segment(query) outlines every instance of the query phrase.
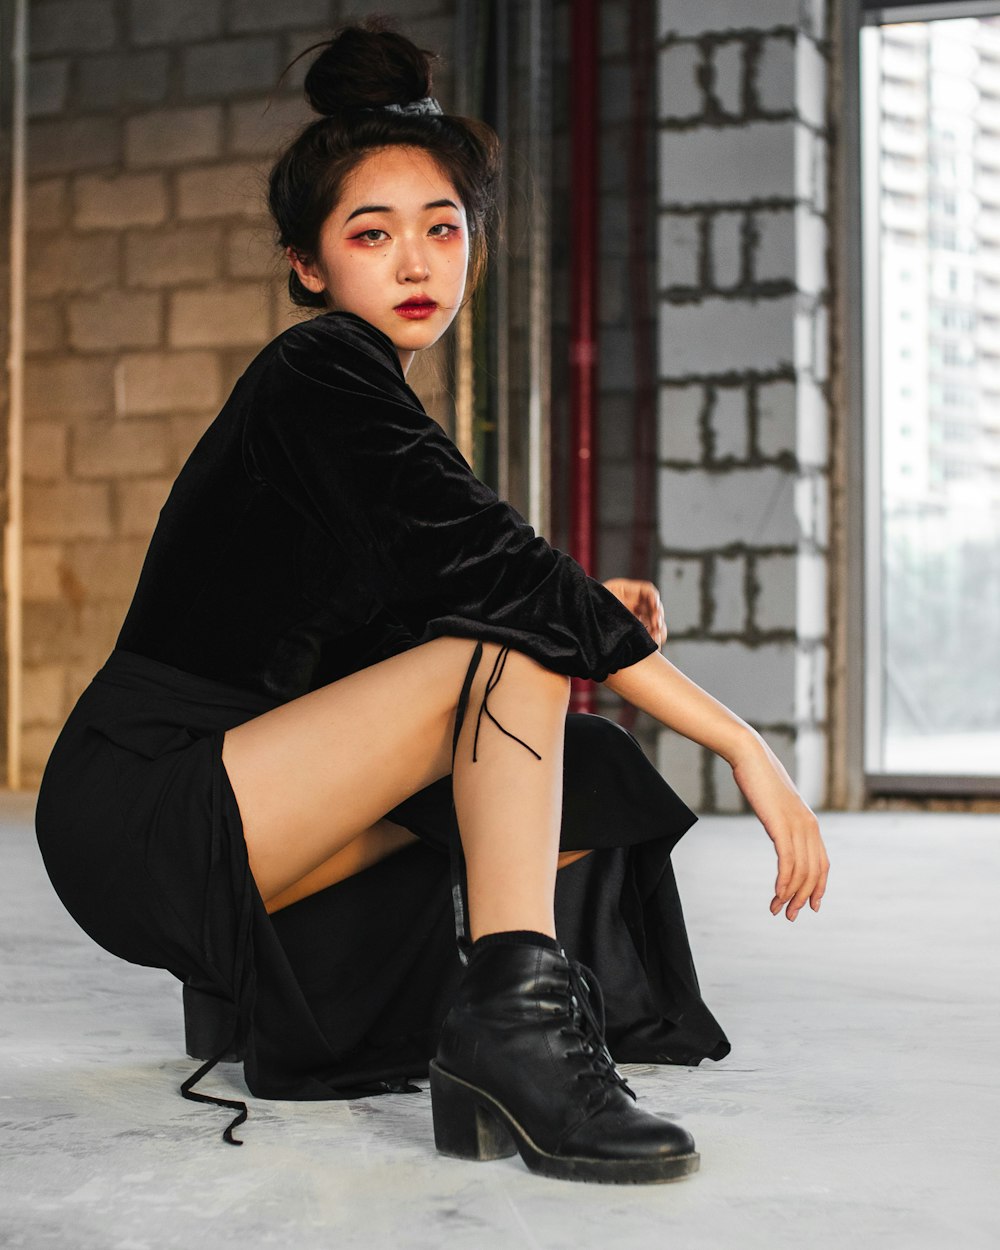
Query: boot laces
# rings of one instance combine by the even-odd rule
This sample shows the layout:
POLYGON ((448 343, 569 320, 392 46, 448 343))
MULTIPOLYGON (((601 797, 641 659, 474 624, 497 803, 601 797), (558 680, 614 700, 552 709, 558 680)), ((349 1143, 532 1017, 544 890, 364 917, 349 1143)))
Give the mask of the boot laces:
POLYGON ((617 1067, 607 1047, 604 1036, 606 1016, 603 992, 593 970, 579 961, 567 959, 569 969, 570 993, 569 999, 572 1011, 572 1023, 562 1029, 564 1034, 578 1037, 582 1043, 581 1049, 573 1053, 590 1055, 591 1067, 578 1073, 578 1079, 593 1077, 604 1083, 610 1082, 618 1085, 636 1102, 638 1098, 617 1067), (590 982, 584 974, 590 973, 590 982))

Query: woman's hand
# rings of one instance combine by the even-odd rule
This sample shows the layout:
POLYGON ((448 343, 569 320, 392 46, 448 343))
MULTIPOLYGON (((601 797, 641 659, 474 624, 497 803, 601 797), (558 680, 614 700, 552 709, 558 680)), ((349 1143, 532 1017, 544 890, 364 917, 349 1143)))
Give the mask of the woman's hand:
POLYGON ((808 899, 813 910, 818 911, 825 891, 830 864, 815 815, 802 799, 783 766, 760 735, 751 730, 746 751, 741 751, 732 764, 734 779, 773 842, 778 856, 778 874, 770 910, 775 916, 787 902, 786 917, 792 922, 808 899))
POLYGON ((734 779, 775 845, 778 858, 778 874, 770 911, 775 915, 787 903, 786 917, 793 921, 808 899, 815 912, 825 891, 829 863, 815 817, 776 756, 757 731, 675 667, 661 652, 653 652, 636 662, 608 675, 604 685, 666 726, 725 759, 733 771, 734 779))
POLYGON ((613 578, 602 583, 608 589, 640 620, 659 647, 666 641, 667 633, 662 602, 656 586, 651 581, 623 578, 613 578))

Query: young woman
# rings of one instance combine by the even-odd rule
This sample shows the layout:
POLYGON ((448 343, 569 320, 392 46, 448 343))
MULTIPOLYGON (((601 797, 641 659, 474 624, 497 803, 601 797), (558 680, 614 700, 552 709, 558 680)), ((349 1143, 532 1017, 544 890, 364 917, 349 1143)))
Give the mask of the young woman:
POLYGON ((295 303, 323 311, 281 333, 255 357, 181 471, 161 512, 117 646, 70 713, 43 774, 35 824, 47 869, 64 905, 94 939, 123 959, 164 968, 231 1010, 206 1064, 181 1086, 186 1096, 239 1109, 225 1136, 247 1117, 245 1104, 192 1091, 213 1062, 237 1048, 251 1093, 306 1100, 415 1090, 406 1077, 429 1074, 435 1143, 443 1153, 476 1160, 519 1153, 529 1168, 555 1177, 612 1182, 663 1181, 694 1171, 700 1158, 687 1131, 640 1108, 611 1056, 677 1064, 724 1057, 730 1045, 700 998, 668 855, 694 818, 645 759, 634 738, 605 718, 566 713, 571 675, 599 680, 658 720, 721 755, 777 848, 778 873, 771 913, 818 909, 829 865, 815 818, 762 738, 658 653, 665 634, 658 597, 648 583, 625 583, 621 599, 544 539, 478 478, 404 381, 413 357, 445 333, 483 267, 497 181, 497 138, 481 123, 444 114, 430 95, 429 57, 401 36, 372 21, 328 41, 306 76, 305 92, 318 113, 272 168, 269 199, 295 303))

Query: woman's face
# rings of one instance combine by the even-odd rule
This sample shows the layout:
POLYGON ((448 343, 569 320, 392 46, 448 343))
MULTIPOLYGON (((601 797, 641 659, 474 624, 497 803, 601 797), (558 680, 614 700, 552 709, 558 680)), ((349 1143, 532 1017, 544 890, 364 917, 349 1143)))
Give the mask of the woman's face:
POLYGON ((285 252, 307 289, 323 293, 331 309, 355 313, 386 333, 395 345, 405 374, 416 350, 432 345, 450 325, 463 301, 469 257, 468 226, 465 212, 455 188, 427 151, 420 148, 395 145, 372 152, 357 165, 345 181, 341 197, 321 227, 317 257, 303 262, 290 247, 285 252))

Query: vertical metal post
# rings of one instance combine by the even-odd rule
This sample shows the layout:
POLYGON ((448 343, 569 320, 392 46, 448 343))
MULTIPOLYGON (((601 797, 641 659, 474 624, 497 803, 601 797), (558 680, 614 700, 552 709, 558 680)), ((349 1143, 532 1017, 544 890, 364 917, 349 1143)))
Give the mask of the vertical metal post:
MULTIPOLYGON (((495 389, 497 476, 497 492, 502 498, 509 499, 511 490, 510 471, 511 412, 510 387, 510 265, 508 247, 498 248, 493 258, 494 321, 492 327, 496 356, 496 376, 493 382, 495 389)), ((494 124, 506 153, 511 137, 511 76, 512 20, 510 3, 498 3, 495 7, 495 34, 494 53, 496 64, 497 97, 494 124)), ((502 181, 499 193, 501 206, 507 206, 509 199, 508 159, 504 159, 502 181)))
MULTIPOLYGON (((571 8, 571 80, 573 84, 571 197, 572 203, 570 374, 571 384, 571 516, 570 521, 571 553, 591 576, 595 571, 595 503, 597 472, 597 393, 598 389, 596 304, 598 271, 597 231, 598 193, 599 60, 597 44, 599 11, 596 0, 575 0, 571 8)), ((590 711, 593 705, 593 687, 574 678, 571 699, 572 711, 590 711)))
MULTIPOLYGON (((471 301, 456 316, 453 344, 453 366, 455 405, 455 422, 454 441, 468 461, 474 466, 474 441, 473 426, 475 389, 473 349, 473 311, 471 301)), ((473 113, 473 68, 476 43, 476 19, 480 6, 476 0, 458 0, 455 31, 455 111, 460 114, 473 113)))
POLYGON ((860 316, 863 329, 861 397, 862 403, 849 430, 848 448, 855 467, 863 470, 857 481, 862 483, 863 505, 850 537, 853 541, 854 561, 863 570, 860 599, 860 622, 863 629, 863 698, 860 723, 864 773, 883 770, 882 690, 884 646, 882 600, 883 555, 882 548, 882 454, 881 419, 873 419, 881 411, 881 252, 879 202, 879 163, 878 130, 870 113, 879 102, 879 46, 881 34, 877 27, 866 28, 860 48, 860 120, 861 172, 859 236, 862 242, 860 316))
POLYGON ((571 199, 573 204, 571 259, 571 339, 570 343, 572 490, 572 554, 590 573, 594 562, 594 492, 596 473, 597 326, 596 321, 597 272, 597 180, 598 146, 597 32, 598 12, 595 0, 577 0, 571 11, 572 51, 571 73, 573 82, 571 199))
POLYGON ((528 0, 529 100, 527 146, 532 185, 532 220, 537 227, 530 232, 529 291, 529 363, 530 381, 528 423, 528 463, 529 521, 539 533, 549 534, 551 524, 551 424, 551 347, 550 252, 549 233, 551 194, 551 95, 552 65, 551 6, 548 0, 528 0))
POLYGON ((840 247, 835 248, 836 280, 839 292, 841 419, 833 500, 842 500, 835 514, 843 518, 831 574, 830 604, 840 604, 834 624, 834 706, 837 716, 829 752, 830 775, 829 800, 832 807, 859 810, 865 806, 864 757, 865 723, 865 512, 864 383, 865 346, 862 325, 863 264, 878 263, 876 255, 863 259, 856 242, 862 238, 861 174, 863 160, 871 161, 871 152, 862 150, 859 14, 851 5, 843 5, 838 16, 836 50, 841 68, 839 132, 841 136, 836 159, 840 247))
POLYGON ((10 62, 11 154, 9 199, 10 227, 9 351, 7 363, 9 399, 7 440, 8 446, 7 485, 8 515, 4 532, 4 570, 6 605, 7 717, 7 785, 13 790, 21 787, 22 651, 22 587, 23 475, 25 247, 26 213, 26 115, 28 0, 14 0, 10 62))

